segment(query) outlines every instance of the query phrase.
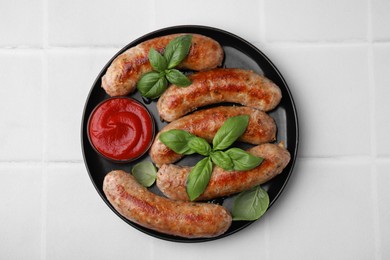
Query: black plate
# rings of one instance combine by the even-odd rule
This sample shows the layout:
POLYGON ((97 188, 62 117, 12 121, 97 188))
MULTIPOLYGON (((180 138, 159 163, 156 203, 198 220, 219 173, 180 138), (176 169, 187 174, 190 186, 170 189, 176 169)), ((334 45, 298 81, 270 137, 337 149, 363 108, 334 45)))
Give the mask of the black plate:
MULTIPOLYGON (((296 157, 298 145, 298 125, 296 109, 289 89, 281 74, 268 58, 260 51, 255 47, 241 38, 228 32, 219 29, 201 26, 177 26, 162 29, 148 34, 137 39, 126 46, 115 55, 104 67, 97 77, 87 98, 83 114, 81 133, 81 141, 85 165, 89 173, 90 178, 97 191, 106 204, 122 219, 130 225, 139 230, 145 233, 161 239, 179 242, 200 242, 213 240, 230 235, 250 225, 253 221, 234 221, 228 231, 222 235, 214 238, 187 239, 164 234, 145 228, 126 219, 117 212, 108 201, 102 189, 103 180, 106 174, 112 170, 117 169, 121 169, 129 172, 132 166, 137 163, 144 160, 150 160, 147 154, 136 161, 126 164, 116 164, 101 157, 96 153, 89 143, 87 133, 87 122, 90 114, 97 104, 103 100, 109 97, 101 87, 101 79, 104 74, 111 63, 117 56, 126 50, 146 40, 165 35, 177 33, 194 33, 206 35, 216 40, 222 45, 225 52, 225 59, 222 67, 250 69, 267 77, 277 84, 281 89, 283 97, 278 107, 273 111, 269 113, 275 120, 278 127, 277 142, 283 141, 291 154, 291 161, 281 174, 261 187, 267 190, 270 198, 270 206, 275 202, 280 195, 288 181, 292 172, 296 157)), ((155 118, 157 130, 161 129, 166 123, 160 122, 156 107, 156 101, 145 105, 155 118)), ((188 157, 179 162, 179 164, 188 165, 194 165, 194 158, 188 157)), ((229 198, 223 199, 213 200, 212 203, 222 203, 228 207, 230 206, 230 202, 229 198)), ((137 92, 129 96, 143 102, 142 97, 137 92)), ((161 193, 155 185, 149 190, 161 195, 161 193)))

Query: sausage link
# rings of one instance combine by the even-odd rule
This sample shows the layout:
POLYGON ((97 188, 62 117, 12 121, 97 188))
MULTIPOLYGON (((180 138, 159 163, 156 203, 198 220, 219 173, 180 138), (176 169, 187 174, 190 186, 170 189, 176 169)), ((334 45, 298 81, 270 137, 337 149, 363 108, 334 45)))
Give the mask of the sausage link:
POLYGON ((208 203, 198 203, 175 201, 154 194, 138 183, 132 175, 120 170, 109 172, 105 177, 103 185, 103 190, 108 200, 119 213, 126 218, 144 227, 166 234, 188 238, 213 237, 223 234, 230 227, 232 220, 230 213, 222 206, 208 203))
POLYGON ((164 120, 170 122, 203 106, 224 102, 230 102, 237 103, 264 111, 268 111, 274 109, 279 103, 282 97, 280 88, 270 80, 249 70, 237 69, 215 69, 196 73, 189 76, 192 83, 190 86, 186 87, 171 86, 162 94, 157 103, 157 107, 160 117, 164 120))
POLYGON ((183 157, 182 155, 176 153, 165 145, 159 139, 160 134, 169 130, 178 129, 186 131, 197 136, 205 139, 209 142, 211 142, 217 131, 228 118, 240 115, 249 115, 250 117, 248 126, 246 130, 239 140, 251 144, 258 144, 275 141, 277 128, 272 117, 261 111, 253 108, 241 106, 221 106, 212 108, 201 110, 176 120, 165 126, 157 135, 150 149, 149 153, 152 160, 158 167, 164 164, 174 163, 183 157))
MULTIPOLYGON (((248 152, 256 156, 264 158, 263 162, 257 167, 251 170, 245 171, 226 171, 217 166, 214 166, 210 181, 204 193, 197 198, 198 201, 211 199, 226 196, 246 190, 269 181, 277 175, 280 174, 290 161, 290 153, 282 145, 268 144, 263 144, 249 149, 248 152)), ((190 201, 186 191, 186 183, 188 175, 192 167, 184 167, 171 164, 167 165, 165 163, 159 170, 157 174, 157 185, 164 195, 173 200, 190 201)))
MULTIPOLYGON (((159 37, 143 42, 127 50, 116 58, 113 61, 102 78, 102 86, 108 95, 113 96, 117 96, 126 95, 133 92, 136 88, 137 81, 141 78, 142 74, 151 71, 152 69, 148 59, 148 55, 149 51, 152 47, 162 53, 169 42, 175 38, 184 34, 173 34, 170 35, 159 37)), ((190 51, 187 57, 179 66, 181 68, 199 71, 211 69, 221 65, 224 55, 223 50, 219 43, 208 37, 197 34, 193 34, 190 51)))

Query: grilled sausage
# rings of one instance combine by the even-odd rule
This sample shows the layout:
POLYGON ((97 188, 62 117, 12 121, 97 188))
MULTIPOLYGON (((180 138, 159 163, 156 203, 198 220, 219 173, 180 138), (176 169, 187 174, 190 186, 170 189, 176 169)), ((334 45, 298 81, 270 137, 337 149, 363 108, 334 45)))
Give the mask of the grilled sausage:
POLYGON ((173 163, 183 157, 183 155, 178 154, 169 148, 159 140, 160 134, 169 130, 176 129, 184 130, 195 135, 204 138, 210 143, 218 130, 227 119, 234 116, 246 114, 250 116, 248 127, 239 140, 251 144, 258 144, 275 141, 277 128, 273 118, 263 112, 253 108, 234 106, 221 106, 217 107, 201 110, 176 120, 165 126, 157 135, 150 149, 149 153, 152 160, 157 166, 161 166, 163 164, 173 163))
MULTIPOLYGON (((184 34, 173 34, 170 35, 159 37, 143 42, 127 50, 116 58, 113 61, 102 78, 102 86, 108 95, 113 96, 117 96, 126 95, 133 92, 136 88, 136 83, 144 73, 151 71, 152 69, 148 59, 148 55, 149 51, 152 47, 162 53, 168 43, 175 38, 184 34)), ((224 56, 222 48, 218 42, 208 37, 197 34, 193 34, 190 51, 187 57, 179 66, 181 68, 189 69, 197 71, 211 69, 221 65, 224 56)))
POLYGON ((166 234, 188 238, 213 237, 223 234, 230 227, 232 220, 230 213, 222 206, 208 203, 194 203, 178 201, 174 201, 157 195, 151 192, 137 182, 133 176, 121 170, 109 172, 105 177, 103 187, 104 192, 108 200, 119 213, 126 218, 144 227, 166 234))
MULTIPOLYGON (((226 196, 243 191, 264 183, 281 173, 290 161, 290 154, 282 145, 268 144, 263 144, 249 149, 248 152, 256 156, 264 158, 263 162, 257 167, 251 170, 245 171, 226 171, 215 165, 209 183, 203 194, 199 196, 196 200, 206 200, 226 196)), ((159 170, 157 174, 157 185, 164 195, 173 200, 190 201, 186 191, 186 185, 187 177, 191 169, 190 167, 183 167, 170 164, 168 165, 163 165, 159 170)))
POLYGON ((274 109, 279 103, 282 97, 280 88, 270 80, 249 70, 237 69, 215 69, 196 73, 189 76, 192 83, 189 87, 180 87, 173 85, 168 88, 161 96, 158 101, 157 107, 160 117, 164 120, 170 122, 203 106, 224 102, 231 102, 236 103, 266 111, 274 109))

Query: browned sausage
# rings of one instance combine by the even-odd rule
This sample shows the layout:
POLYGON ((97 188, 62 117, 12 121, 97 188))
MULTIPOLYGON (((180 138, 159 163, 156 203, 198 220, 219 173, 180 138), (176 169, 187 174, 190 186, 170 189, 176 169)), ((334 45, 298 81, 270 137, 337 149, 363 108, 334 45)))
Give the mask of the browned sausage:
POLYGON ((260 110, 267 111, 274 109, 279 103, 282 97, 280 88, 268 79, 249 70, 237 69, 214 69, 212 70, 195 73, 189 76, 192 82, 191 86, 185 87, 178 87, 174 85, 170 86, 161 96, 158 101, 157 106, 160 117, 166 121, 170 122, 203 106, 213 104, 224 102, 229 102, 238 103, 247 106, 256 108, 260 110))
MULTIPOLYGON (((159 37, 143 42, 127 50, 121 54, 112 62, 102 80, 102 86, 108 95, 115 96, 126 95, 133 92, 136 88, 136 84, 143 74, 152 70, 151 66, 148 59, 148 55, 149 51, 152 47, 161 53, 170 41, 183 34, 173 34, 170 35, 159 37)), ((197 71, 211 69, 221 65, 224 56, 222 48, 218 42, 208 37, 197 34, 193 34, 190 51, 187 57, 179 66, 181 68, 189 69, 197 71)))
MULTIPOLYGON (((264 158, 263 162, 257 167, 248 171, 226 171, 215 165, 209 183, 203 194, 199 196, 196 200, 206 200, 219 197, 226 196, 246 190, 257 185, 263 184, 282 172, 290 160, 290 154, 282 145, 268 144, 263 144, 249 149, 248 152, 256 156, 264 158)), ((157 186, 167 197, 175 200, 190 201, 186 191, 186 183, 187 177, 191 169, 190 167, 183 167, 170 164, 168 165, 163 165, 159 170, 157 174, 157 186)))
POLYGON ((144 227, 166 234, 188 238, 213 237, 223 234, 230 227, 232 220, 230 213, 222 206, 208 203, 195 203, 175 201, 159 196, 151 192, 137 182, 133 176, 121 170, 117 170, 107 174, 104 180, 103 187, 104 192, 108 200, 119 213, 126 218, 144 227))
POLYGON ((250 116, 248 127, 239 140, 251 144, 258 144, 275 141, 277 128, 273 118, 263 112, 253 108, 234 106, 221 106, 217 107, 201 110, 176 120, 165 126, 157 135, 149 151, 150 156, 152 160, 158 167, 164 164, 173 163, 182 158, 184 156, 174 152, 159 140, 160 134, 169 130, 176 129, 183 130, 202 138, 206 139, 209 142, 211 142, 217 131, 227 119, 231 117, 245 114, 250 116))

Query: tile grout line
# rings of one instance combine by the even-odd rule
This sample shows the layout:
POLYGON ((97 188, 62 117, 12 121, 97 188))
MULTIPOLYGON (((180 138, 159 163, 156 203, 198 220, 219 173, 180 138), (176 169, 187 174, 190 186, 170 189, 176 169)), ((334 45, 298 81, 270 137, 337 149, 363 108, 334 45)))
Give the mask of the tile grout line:
MULTIPOLYGON (((265 29, 266 31, 266 27, 265 22, 266 22, 265 15, 265 2, 264 0, 260 0, 259 3, 259 11, 260 17, 259 21, 260 25, 260 37, 259 41, 265 46, 267 46, 266 34, 265 29)), ((264 234, 265 242, 265 246, 266 250, 265 255, 265 259, 268 260, 271 258, 270 245, 270 222, 267 217, 265 223, 265 230, 264 234)))
POLYGON ((48 112, 48 93, 49 89, 48 74, 48 59, 47 50, 49 46, 49 27, 48 0, 42 0, 43 15, 42 16, 43 21, 42 24, 42 45, 43 47, 41 51, 42 69, 42 126, 43 130, 42 151, 42 174, 41 217, 41 260, 47 260, 47 193, 47 153, 47 138, 48 112))
POLYGON ((367 0, 367 17, 368 21, 367 34, 367 38, 369 43, 368 48, 368 58, 367 56, 368 64, 368 71, 370 110, 370 120, 371 154, 371 186, 372 188, 371 195, 373 203, 374 241, 375 259, 381 259, 381 236, 379 218, 378 190, 377 169, 376 165, 377 157, 376 132, 376 123, 375 119, 376 109, 375 78, 374 63, 373 44, 374 42, 373 38, 372 9, 372 0, 367 0))
MULTIPOLYGON (((277 47, 339 47, 356 46, 379 45, 390 45, 390 41, 372 41, 368 43, 365 41, 305 41, 274 41, 268 42, 265 38, 265 32, 261 32, 261 39, 257 42, 263 43, 270 44, 277 47)), ((0 53, 19 52, 17 51, 24 52, 34 51, 38 52, 44 50, 54 50, 69 51, 78 50, 82 51, 89 50, 117 50, 123 47, 123 45, 54 45, 50 46, 47 42, 44 47, 26 46, 0 46, 0 53)), ((155 30, 155 20, 150 23, 151 30, 155 30)), ((266 27, 264 25, 260 27, 266 27)), ((263 31, 266 29, 260 29, 263 31)))
POLYGON ((47 168, 46 164, 47 160, 47 135, 46 131, 47 127, 47 99, 48 95, 47 68, 48 68, 47 61, 47 56, 45 51, 43 49, 42 54, 42 78, 43 82, 42 86, 43 90, 42 97, 42 104, 43 110, 42 108, 43 119, 42 123, 43 129, 42 152, 42 195, 41 199, 42 199, 41 215, 42 215, 41 219, 42 223, 41 234, 41 253, 42 259, 46 259, 46 233, 47 227, 46 229, 47 217, 46 218, 47 210, 47 168))

